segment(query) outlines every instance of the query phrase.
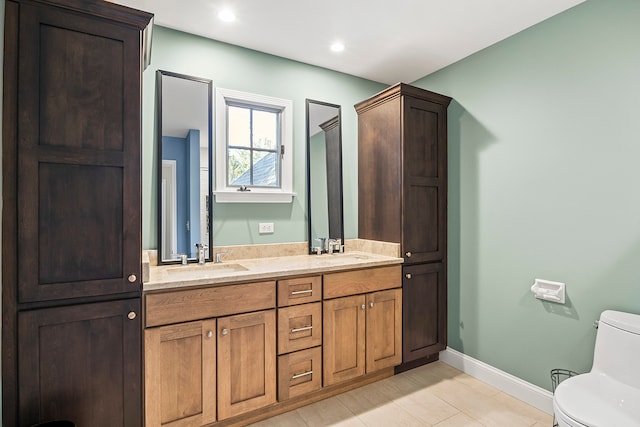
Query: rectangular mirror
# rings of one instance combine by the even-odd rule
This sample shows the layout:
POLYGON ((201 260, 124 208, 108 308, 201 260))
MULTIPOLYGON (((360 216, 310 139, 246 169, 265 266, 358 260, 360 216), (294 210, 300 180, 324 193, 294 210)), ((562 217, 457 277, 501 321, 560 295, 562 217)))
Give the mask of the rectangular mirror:
POLYGON ((310 253, 316 253, 316 248, 321 248, 321 252, 326 252, 326 239, 338 239, 344 245, 343 218, 341 126, 341 107, 338 105, 307 99, 306 103, 308 198, 308 236, 310 253))
POLYGON ((196 244, 207 244, 206 260, 211 261, 212 234, 211 177, 212 119, 212 80, 158 70, 156 76, 158 171, 158 260, 160 264, 180 262, 184 256, 190 261, 196 261, 196 244))

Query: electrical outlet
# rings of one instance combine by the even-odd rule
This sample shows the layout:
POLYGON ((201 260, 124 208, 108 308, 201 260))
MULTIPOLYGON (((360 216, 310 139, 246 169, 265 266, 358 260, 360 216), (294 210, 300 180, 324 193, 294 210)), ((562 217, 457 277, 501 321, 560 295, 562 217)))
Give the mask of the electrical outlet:
POLYGON ((274 233, 274 223, 259 223, 259 234, 265 234, 274 233))

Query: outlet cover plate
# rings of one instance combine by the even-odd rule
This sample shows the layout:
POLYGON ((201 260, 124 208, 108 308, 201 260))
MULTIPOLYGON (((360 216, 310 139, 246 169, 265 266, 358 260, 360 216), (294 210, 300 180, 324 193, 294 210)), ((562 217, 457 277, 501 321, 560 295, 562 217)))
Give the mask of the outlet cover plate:
POLYGON ((274 233, 274 223, 259 223, 259 234, 269 234, 274 233))

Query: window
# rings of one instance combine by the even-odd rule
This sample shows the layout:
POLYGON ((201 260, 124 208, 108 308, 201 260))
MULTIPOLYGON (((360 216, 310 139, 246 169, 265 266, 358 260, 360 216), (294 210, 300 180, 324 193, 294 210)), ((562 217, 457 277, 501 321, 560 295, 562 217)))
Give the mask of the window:
POLYGON ((292 202, 292 155, 291 151, 292 131, 292 101, 218 88, 216 94, 216 202, 292 202))

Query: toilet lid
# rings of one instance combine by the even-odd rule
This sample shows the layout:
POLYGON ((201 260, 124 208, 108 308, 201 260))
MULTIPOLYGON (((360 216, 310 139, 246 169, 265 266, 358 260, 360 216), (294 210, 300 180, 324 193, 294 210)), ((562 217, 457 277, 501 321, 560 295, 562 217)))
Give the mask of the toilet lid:
POLYGON ((600 317, 600 321, 620 329, 627 332, 640 335, 640 315, 629 313, 607 310, 602 312, 600 317))
POLYGON ((640 389, 634 388, 613 379, 601 373, 589 373, 570 378, 562 382, 557 388, 554 395, 554 400, 558 408, 567 416, 585 425, 596 427, 606 427, 610 426, 623 427, 640 427, 640 389))

